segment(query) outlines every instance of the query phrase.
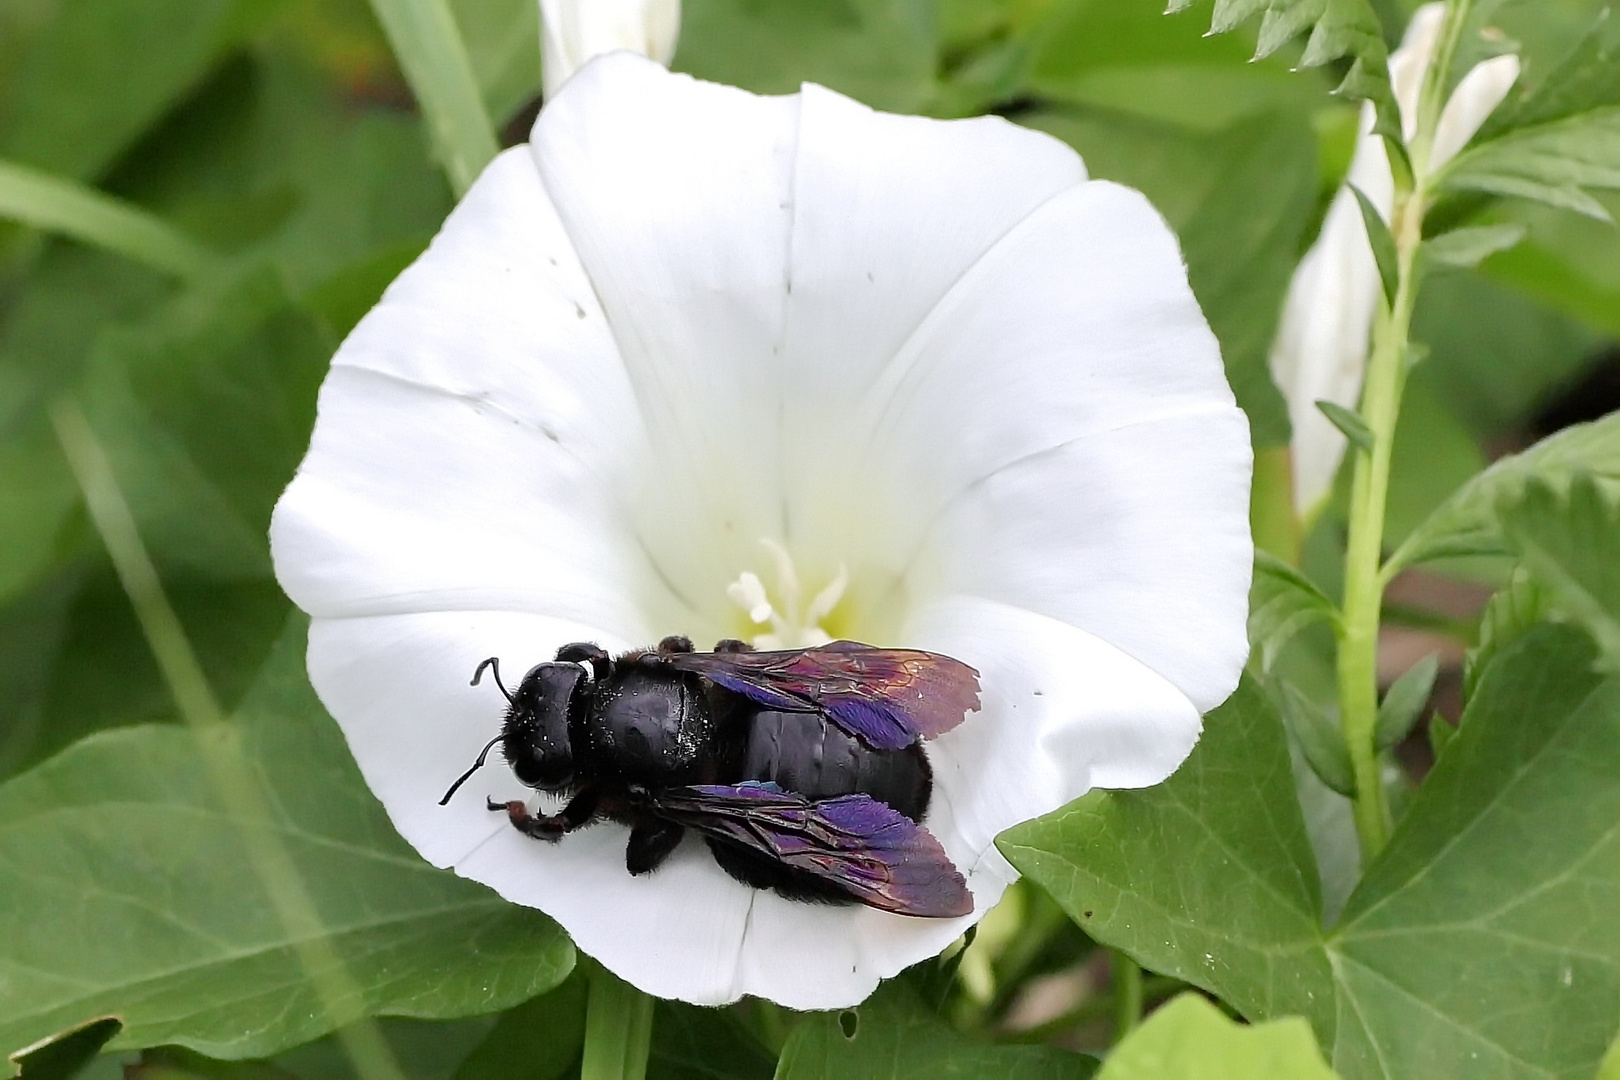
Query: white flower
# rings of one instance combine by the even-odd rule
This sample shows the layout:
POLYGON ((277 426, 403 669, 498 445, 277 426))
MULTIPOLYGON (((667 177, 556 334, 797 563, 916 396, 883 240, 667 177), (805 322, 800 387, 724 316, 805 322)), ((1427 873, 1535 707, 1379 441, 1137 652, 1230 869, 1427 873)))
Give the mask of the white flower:
POLYGON ((628 50, 650 58, 667 67, 673 57, 680 25, 680 0, 540 0, 543 91, 549 101, 573 73, 596 56, 619 50, 628 50))
MULTIPOLYGON (((1334 198, 1316 242, 1300 263, 1293 277, 1270 360, 1272 373, 1287 401, 1293 430, 1294 503, 1301 516, 1309 517, 1328 493, 1348 440, 1315 406, 1320 399, 1353 409, 1358 403, 1381 284, 1359 207, 1349 186, 1359 188, 1388 221, 1394 209, 1394 182, 1384 141, 1372 133, 1375 116, 1371 103, 1363 106, 1361 133, 1346 184, 1334 198)), ((1441 113, 1425 174, 1439 169, 1464 147, 1511 89, 1520 66, 1515 56, 1498 56, 1475 66, 1461 81, 1441 113)), ((1402 44, 1390 57, 1391 74, 1407 140, 1414 137, 1419 94, 1437 45, 1445 13, 1444 3, 1429 3, 1414 13, 1402 44)))
POLYGON ((530 145, 504 152, 481 177, 432 244, 342 345, 322 390, 310 453, 277 509, 271 535, 279 580, 312 619, 309 675, 395 825, 426 858, 556 917, 583 950, 649 993, 712 1004, 754 993, 800 1009, 857 1003, 880 979, 941 950, 995 902, 1015 873, 991 846, 999 831, 1059 807, 1092 787, 1148 786, 1168 776, 1195 743, 1201 716, 1233 690, 1247 652, 1249 437, 1168 228, 1139 193, 1086 178, 1080 159, 1055 140, 993 118, 946 122, 879 114, 818 86, 773 99, 690 79, 621 52, 593 62, 540 115, 530 145), (731 880, 693 836, 658 871, 633 879, 624 871, 625 828, 605 822, 547 845, 521 835, 483 803, 531 795, 502 767, 487 768, 446 808, 437 799, 499 728, 504 704, 493 686, 468 687, 474 665, 493 654, 516 673, 578 639, 622 651, 672 632, 700 642, 768 633, 787 645, 832 636, 942 651, 981 672, 984 708, 928 747, 936 782, 926 824, 967 877, 977 905, 973 916, 941 921, 790 901, 731 880))

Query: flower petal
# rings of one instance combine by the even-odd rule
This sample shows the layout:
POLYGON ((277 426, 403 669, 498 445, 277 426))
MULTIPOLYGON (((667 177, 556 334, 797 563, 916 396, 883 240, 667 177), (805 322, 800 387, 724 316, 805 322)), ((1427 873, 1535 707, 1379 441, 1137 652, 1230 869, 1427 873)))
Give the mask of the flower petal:
POLYGON ((1109 182, 1089 182, 1064 191, 1030 215, 984 256, 941 302, 889 366, 872 396, 871 447, 887 458, 909 461, 922 454, 950 496, 1011 462, 1093 433, 1158 418, 1236 406, 1220 361, 1218 345, 1192 296, 1174 236, 1142 194, 1109 182))
MULTIPOLYGON (((705 524, 731 515, 739 551, 754 555, 758 537, 778 533, 780 510, 776 412, 761 403, 777 401, 777 364, 785 309, 797 98, 766 98, 668 73, 649 61, 622 52, 599 58, 580 71, 536 122, 531 145, 540 173, 602 302, 642 408, 659 477, 643 494, 652 507, 643 513, 644 528, 698 537, 712 531, 705 524)), ((705 558, 687 545, 663 545, 664 569, 671 581, 694 582, 705 558)))
POLYGON ((1341 188, 1330 207, 1318 239, 1299 264, 1291 281, 1270 361, 1271 372, 1287 402, 1292 429, 1294 503, 1298 513, 1308 517, 1329 492, 1347 442, 1343 435, 1314 404, 1323 399, 1353 409, 1358 401, 1370 340, 1371 322, 1382 286, 1358 205, 1351 191, 1341 188))
POLYGON ((1480 63, 1470 70, 1460 82, 1447 102, 1438 122, 1428 165, 1431 172, 1439 169, 1463 149, 1511 90, 1521 72, 1518 56, 1502 55, 1480 63))
MULTIPOLYGON (((834 550, 859 528, 872 559, 902 579, 928 530, 946 506, 984 478, 1014 462, 1094 433, 1164 417, 1236 408, 1220 362, 1218 349, 1187 284, 1178 248, 1167 226, 1140 194, 1106 182, 1088 182, 1066 190, 1038 208, 991 248, 945 296, 885 370, 858 414, 842 426, 851 436, 827 447, 826 473, 852 488, 841 496, 859 506, 855 513, 830 511, 840 494, 831 483, 824 506, 811 503, 795 519, 813 549, 834 550)), ((855 577, 850 616, 863 626, 878 622, 879 613, 859 608, 861 596, 881 605, 896 602, 891 592, 855 577)))
POLYGON ((640 447, 638 410, 599 306, 547 201, 526 153, 505 153, 484 173, 425 254, 401 276, 343 344, 322 390, 311 450, 275 512, 270 536, 279 578, 295 602, 311 614, 327 616, 487 607, 562 615, 628 628, 635 623, 625 583, 647 573, 614 493, 640 447))
POLYGON ((907 624, 905 640, 960 658, 980 670, 984 708, 928 745, 936 789, 926 823, 970 879, 979 900, 979 879, 986 873, 1010 882, 1016 876, 993 847, 994 836, 1013 825, 1056 810, 1092 788, 1136 788, 1158 783, 1172 773, 1194 746, 1201 727, 1199 711, 1175 686, 1125 653, 1086 631, 1040 614, 977 597, 951 595, 916 611, 907 624))
POLYGON ((1244 628, 1253 555, 1247 511, 1252 456, 1246 419, 1235 407, 1215 406, 1201 413, 1152 420, 1077 439, 999 470, 964 493, 942 520, 920 562, 936 562, 940 592, 974 595, 1056 619, 1090 633, 1130 655, 1178 688, 1202 713, 1220 704, 1235 688, 1249 649, 1244 628))
MULTIPOLYGON (((994 117, 945 121, 879 113, 817 85, 803 87, 797 146, 786 345, 786 394, 803 424, 842 422, 849 405, 863 394, 938 302, 985 252, 1051 197, 1087 179, 1080 158, 1060 141, 994 117)), ((825 429, 815 451, 825 446, 825 429)))
POLYGON ((592 58, 621 49, 641 54, 667 66, 673 57, 680 24, 680 0, 540 0, 543 91, 547 99, 553 98, 570 76, 592 58))

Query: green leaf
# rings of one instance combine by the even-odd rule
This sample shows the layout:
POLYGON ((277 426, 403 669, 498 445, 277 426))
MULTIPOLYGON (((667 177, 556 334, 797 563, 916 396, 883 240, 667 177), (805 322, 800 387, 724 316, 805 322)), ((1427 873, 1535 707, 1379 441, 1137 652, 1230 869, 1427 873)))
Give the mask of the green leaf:
POLYGON ((171 226, 137 207, 77 183, 27 167, 0 161, 0 215, 39 229, 61 233, 143 263, 159 271, 179 277, 194 277, 212 262, 208 253, 171 226))
POLYGON ((1281 651, 1300 631, 1319 621, 1334 621, 1337 617, 1337 606, 1308 578, 1295 568, 1266 552, 1257 552, 1251 589, 1248 629, 1249 638, 1260 660, 1262 671, 1269 671, 1281 651))
POLYGON ((551 991, 506 1011, 486 1038, 464 1060, 450 1080, 509 1080, 516 1064, 521 1062, 524 1080, 558 1080, 577 1069, 584 1035, 587 980, 577 976, 567 979, 551 991))
POLYGON ((1422 524, 1450 496, 1485 469, 1488 463, 1481 449, 1479 437, 1458 417, 1453 403, 1437 385, 1440 381, 1431 367, 1413 370, 1404 392, 1392 450, 1384 536, 1386 547, 1394 548, 1422 524))
POLYGON ((435 153, 457 194, 464 193, 499 150, 497 138, 457 25, 446 0, 371 0, 372 9, 388 38, 395 55, 425 117, 435 153))
POLYGON ((532 0, 449 0, 461 32, 471 69, 476 76, 487 113, 498 126, 538 93, 541 85, 539 4, 532 0))
POLYGON ((1606 222, 1612 220, 1608 210, 1583 189, 1620 189, 1620 106, 1611 106, 1563 120, 1519 129, 1463 152, 1443 169, 1437 182, 1455 190, 1468 190, 1535 200, 1556 207, 1572 210, 1606 222))
POLYGON ((1605 1057, 1595 1080, 1620 1080, 1620 1038, 1617 1038, 1605 1057))
POLYGON ((1440 758, 1454 739, 1457 729, 1438 712, 1431 715, 1428 730, 1429 743, 1432 755, 1436 761, 1440 758))
MULTIPOLYGON (((1400 120, 1389 78, 1387 46, 1378 14, 1367 0, 1216 0, 1210 32, 1227 33, 1254 15, 1264 12, 1255 58, 1266 57, 1301 34, 1309 34, 1299 66, 1316 67, 1347 56, 1352 61, 1338 91, 1352 98, 1374 101, 1379 113, 1379 130, 1399 138, 1400 120)), ((1190 7, 1194 0, 1171 0, 1168 10, 1172 13, 1190 7)))
POLYGON ((1560 120, 1607 106, 1620 104, 1620 66, 1616 60, 1609 10, 1605 7, 1584 36, 1544 78, 1523 81, 1519 92, 1509 97, 1489 118, 1476 137, 1475 143, 1482 144, 1512 131, 1560 120))
POLYGON ((1321 944, 1319 878, 1296 797, 1284 727, 1263 689, 1246 677, 1233 696, 1205 718, 1204 732, 1189 758, 1167 783, 1141 791, 1093 791, 1062 810, 1003 833, 996 843, 1013 865, 1045 889, 1096 941, 1123 949, 1146 968, 1210 990, 1253 1020, 1299 1012, 1312 1018, 1325 1039, 1333 1035, 1332 967, 1321 944))
POLYGON ((1182 242, 1190 283, 1219 341, 1229 382, 1250 420, 1252 439, 1257 446, 1286 445, 1289 434, 1286 407, 1270 376, 1269 353, 1299 246, 1311 213, 1315 181, 1314 160, 1307 126, 1297 118, 1267 113, 1220 132, 1204 144, 1211 152, 1204 160, 1208 186, 1193 211, 1173 224, 1182 242))
POLYGON ((1181 770, 1159 788, 1136 792, 1094 792, 1055 814, 1007 832, 997 842, 1010 861, 1040 884, 1099 942, 1125 950, 1146 966, 1210 990, 1252 1020, 1305 1015, 1346 1079, 1482 1075, 1514 1080, 1591 1076, 1620 1025, 1620 939, 1613 935, 1610 898, 1620 881, 1620 681, 1594 673, 1591 643, 1570 627, 1543 627, 1503 651, 1489 666, 1455 736, 1330 932, 1321 929, 1313 869, 1292 791, 1280 726, 1251 684, 1207 718, 1205 735, 1181 770))
POLYGON ((1378 749, 1387 749, 1401 742, 1413 728, 1429 701, 1439 669, 1438 655, 1430 653, 1400 676, 1390 687, 1379 706, 1375 736, 1378 749))
POLYGON ((1349 1076, 1351 1059, 1370 1072, 1377 1056, 1388 1062, 1388 1075, 1590 1076, 1620 1023, 1620 942, 1603 927, 1613 926, 1605 895, 1620 886, 1620 788, 1613 779, 1620 766, 1620 683, 1593 675, 1591 645, 1569 629, 1545 626, 1501 655, 1486 673, 1450 746, 1417 793, 1396 834, 1351 900, 1332 939, 1347 1021, 1337 1040, 1334 1061, 1349 1076))
POLYGON ((1432 266, 1459 268, 1473 268, 1489 256, 1516 246, 1526 236, 1527 228, 1520 224, 1501 225, 1460 228, 1424 241, 1421 249, 1423 258, 1432 266))
POLYGON ((650 1080, 772 1080, 778 1061, 745 1028, 734 1009, 719 1010, 698 1007, 672 1001, 659 1001, 655 1015, 651 1053, 647 1075, 650 1080))
POLYGON ((792 3, 761 3, 756 0, 686 0, 682 9, 681 31, 674 67, 699 77, 766 94, 795 93, 803 81, 814 81, 878 108, 901 112, 924 112, 936 90, 937 44, 933 5, 915 0, 798 0, 792 3))
POLYGON ((321 710, 304 676, 302 622, 291 627, 229 730, 263 779, 278 829, 361 996, 345 1003, 348 1016, 328 1017, 280 922, 262 895, 236 825, 217 805, 193 733, 160 724, 99 733, 0 789, 0 889, 28 918, 0 936, 0 1044, 18 1044, 88 1016, 117 1011, 127 1026, 114 1044, 123 1048, 172 1042, 220 1057, 259 1056, 303 1042, 361 1015, 460 1016, 499 1010, 557 985, 572 965, 572 948, 555 924, 537 912, 507 904, 482 887, 426 865, 398 838, 351 762, 339 732, 321 710))
POLYGON ((1281 699, 1282 714, 1307 764, 1315 775, 1331 790, 1346 797, 1352 797, 1356 790, 1353 766, 1342 730, 1316 703, 1286 680, 1279 679, 1274 682, 1281 699))
POLYGON ((1502 533, 1497 506, 1539 480, 1565 491, 1577 473, 1589 473, 1608 490, 1620 490, 1620 413, 1598 421, 1569 428, 1522 453, 1502 459, 1456 492, 1395 551, 1386 568, 1387 576, 1413 564, 1438 558, 1467 555, 1509 555, 1514 550, 1502 533))
MULTIPOLYGON (((1413 385, 1422 381, 1438 406, 1466 422, 1477 439, 1492 439, 1520 432, 1551 394, 1578 377, 1600 343, 1597 335, 1528 296, 1523 288, 1538 270, 1521 269, 1515 279, 1497 272, 1504 263, 1519 267, 1532 245, 1528 243, 1488 259, 1479 273, 1464 271, 1432 276, 1423 283, 1414 317, 1413 337, 1431 347, 1431 356, 1413 375, 1413 385)), ((1540 284, 1540 294, 1566 283, 1561 279, 1540 284)), ((1575 219, 1576 228, 1594 232, 1586 219, 1575 219)), ((1407 405, 1403 404, 1401 424, 1405 425, 1407 405)), ((1549 213, 1545 216, 1567 219, 1569 215, 1549 213)))
POLYGON ((1251 1026, 1237 1024, 1204 998, 1190 993, 1181 995, 1156 1011, 1111 1052, 1097 1080, 1334 1080, 1336 1074, 1326 1065, 1307 1021, 1294 1017, 1251 1026))
POLYGON ((1523 570, 1545 589, 1555 607, 1586 629, 1605 653, 1605 670, 1620 671, 1620 506, 1606 496, 1591 476, 1577 472, 1564 492, 1538 481, 1505 497, 1498 510, 1506 536, 1521 555, 1523 570))
POLYGON ((1046 112, 1025 118, 1025 123, 1061 138, 1080 151, 1093 177, 1120 181, 1146 193, 1180 237, 1192 287, 1220 343, 1228 379, 1249 419, 1255 446, 1287 446, 1290 431, 1285 403, 1270 377, 1268 357, 1284 298, 1316 198, 1315 143, 1303 118, 1287 114, 1265 114, 1211 135, 1112 114, 1046 112))
POLYGON ((1371 453, 1374 446, 1374 437, 1372 431, 1358 413, 1327 400, 1319 400, 1315 402, 1317 408, 1351 443, 1364 452, 1371 453))
POLYGON ((1009 1080, 1082 1080, 1095 1074, 1096 1059, 1045 1046, 997 1046, 977 1042, 961 1034, 924 1008, 902 983, 890 982, 860 1006, 839 1012, 811 1013, 803 1018, 785 1045, 776 1075, 779 1080, 930 1080, 941 1078, 1000 1077, 1009 1080))
POLYGON ((109 1016, 92 1020, 8 1056, 17 1067, 16 1080, 69 1080, 80 1073, 100 1052, 102 1047, 119 1032, 122 1025, 117 1017, 109 1016))
POLYGON ((1101 0, 1070 0, 1050 6, 1049 15, 1030 36, 1028 63, 1009 97, 1027 93, 1043 100, 1098 109, 1209 131, 1221 130, 1252 116, 1283 111, 1308 112, 1317 108, 1330 83, 1292 71, 1278 57, 1262 63, 1250 63, 1252 50, 1240 35, 1212 38, 1203 33, 1206 23, 1193 16, 1165 18, 1155 5, 1101 0))
POLYGON ((1394 239, 1384 218, 1368 197, 1357 187, 1350 185, 1350 189, 1357 201, 1365 228, 1380 276, 1387 304, 1393 308, 1400 283, 1399 259, 1394 239))
POLYGON ((276 0, 60 0, 34 9, 42 13, 22 49, 11 100, 0 118, 0 155, 80 181, 97 177, 142 133, 197 84, 231 47, 247 35, 276 0))

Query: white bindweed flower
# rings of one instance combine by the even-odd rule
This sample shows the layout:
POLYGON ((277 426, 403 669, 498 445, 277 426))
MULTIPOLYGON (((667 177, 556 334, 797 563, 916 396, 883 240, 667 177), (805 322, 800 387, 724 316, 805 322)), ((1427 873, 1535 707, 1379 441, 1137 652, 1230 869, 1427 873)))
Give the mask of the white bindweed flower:
POLYGON ((667 67, 674 55, 680 24, 680 0, 540 0, 543 91, 546 100, 552 99, 571 75, 596 56, 619 50, 634 51, 667 67))
POLYGON ((1077 155, 1051 138, 992 118, 948 122, 880 114, 813 84, 790 97, 763 97, 677 75, 622 52, 592 62, 540 114, 529 145, 504 152, 482 175, 432 244, 342 345, 322 390, 311 450, 276 511, 271 537, 279 580, 312 619, 309 676, 399 831, 428 859, 556 917, 583 950, 646 992, 708 1004, 756 994, 799 1009, 848 1006, 904 967, 940 951, 993 904, 1016 874, 992 847, 996 834, 1098 787, 1129 788, 1161 782, 1190 752, 1204 713, 1234 689, 1247 653, 1249 437, 1168 227, 1138 192, 1088 179, 1077 155), (484 803, 532 795, 495 764, 446 807, 438 798, 499 728, 505 704, 493 685, 468 686, 475 664, 496 655, 517 673, 575 640, 623 651, 674 633, 796 646, 836 638, 941 651, 981 672, 983 709, 927 746, 936 784, 925 822, 970 883, 975 913, 942 921, 791 901, 732 880, 692 835, 652 874, 626 874, 626 828, 603 822, 549 845, 523 836, 484 803))
MULTIPOLYGON (((1348 186, 1359 188, 1388 221, 1394 207, 1394 181, 1384 141, 1372 133, 1375 116, 1371 103, 1363 106, 1361 132, 1346 184, 1334 198, 1316 242, 1300 263, 1293 277, 1270 360, 1273 375, 1287 400, 1293 432, 1295 510, 1309 518, 1328 493, 1348 441, 1316 406, 1321 399, 1352 409, 1358 404, 1370 343, 1371 328, 1382 286, 1359 206, 1348 186)), ((1439 120, 1425 173, 1435 172, 1461 150, 1510 91, 1520 71, 1517 57, 1502 55, 1473 67, 1450 96, 1439 120)), ((1444 3, 1430 3, 1414 13, 1401 46, 1390 57, 1390 70, 1407 140, 1414 136, 1420 90, 1438 44, 1445 13, 1444 3)))

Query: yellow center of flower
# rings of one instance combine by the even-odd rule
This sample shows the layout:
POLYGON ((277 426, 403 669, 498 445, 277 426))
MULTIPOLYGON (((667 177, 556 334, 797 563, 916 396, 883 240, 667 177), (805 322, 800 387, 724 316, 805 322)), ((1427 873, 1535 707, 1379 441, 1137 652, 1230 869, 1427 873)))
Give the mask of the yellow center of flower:
POLYGON ((752 635, 752 645, 764 650, 804 648, 827 643, 833 639, 822 625, 843 597, 848 581, 847 569, 842 563, 832 580, 812 596, 807 604, 803 603, 804 590, 791 557, 781 544, 762 537, 761 542, 774 564, 776 587, 772 593, 754 571, 745 571, 727 587, 727 595, 761 631, 752 635))

